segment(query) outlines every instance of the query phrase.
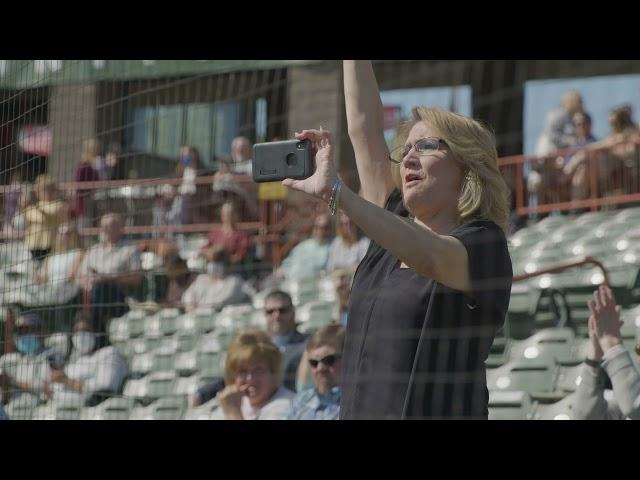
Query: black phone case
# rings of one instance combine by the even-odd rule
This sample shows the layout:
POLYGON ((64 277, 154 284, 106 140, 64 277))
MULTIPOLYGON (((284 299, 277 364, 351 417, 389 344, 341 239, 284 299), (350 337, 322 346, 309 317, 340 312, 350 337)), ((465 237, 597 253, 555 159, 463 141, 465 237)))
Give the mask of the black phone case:
POLYGON ((283 180, 287 178, 300 179, 307 178, 313 174, 314 169, 311 144, 310 140, 289 140, 284 141, 256 144, 253 146, 252 167, 252 174, 255 182, 267 182, 283 180))

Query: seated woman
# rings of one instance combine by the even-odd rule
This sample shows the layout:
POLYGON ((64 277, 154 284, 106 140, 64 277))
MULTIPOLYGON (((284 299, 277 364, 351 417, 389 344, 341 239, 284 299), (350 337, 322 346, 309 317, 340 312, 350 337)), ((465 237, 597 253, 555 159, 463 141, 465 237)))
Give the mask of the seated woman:
POLYGON ((162 302, 163 306, 170 307, 182 307, 182 297, 186 291, 195 279, 195 275, 189 271, 186 261, 179 256, 176 255, 168 258, 165 265, 165 270, 169 281, 168 285, 167 292, 162 302))
POLYGON ((45 258, 36 276, 36 282, 42 287, 37 290, 38 304, 53 304, 58 305, 73 302, 77 299, 80 290, 74 281, 84 255, 80 238, 73 224, 65 223, 58 228, 52 254, 45 258))
POLYGON ((330 273, 338 269, 351 269, 355 270, 366 253, 369 246, 369 239, 363 236, 356 224, 351 221, 349 217, 340 211, 336 229, 337 234, 332 242, 330 247, 326 270, 330 273))
POLYGON ((251 242, 249 236, 244 232, 237 228, 238 218, 237 210, 233 202, 225 202, 221 209, 221 219, 222 225, 219 227, 215 227, 210 231, 207 242, 202 248, 200 252, 205 258, 209 259, 216 249, 222 247, 229 252, 231 266, 239 265, 244 261, 248 254, 251 242))
POLYGON ((219 403, 219 407, 213 411, 211 418, 217 420, 278 420, 287 418, 291 408, 291 401, 295 394, 282 386, 281 369, 282 355, 279 349, 272 341, 268 334, 259 330, 245 330, 232 341, 227 352, 225 366, 225 382, 226 386, 216 397, 219 403))
POLYGON ((229 274, 230 261, 228 253, 223 249, 218 247, 216 251, 212 253, 206 268, 206 273, 199 275, 186 290, 182 296, 182 302, 186 311, 190 312, 202 307, 211 307, 220 309, 227 305, 237 304, 248 302, 250 298, 244 282, 239 276, 229 274))
POLYGON ((73 329, 71 354, 65 366, 50 364, 50 378, 48 384, 54 403, 78 400, 87 405, 93 405, 110 396, 118 393, 128 372, 127 362, 114 346, 106 346, 106 337, 95 334, 90 321, 79 315, 73 329))

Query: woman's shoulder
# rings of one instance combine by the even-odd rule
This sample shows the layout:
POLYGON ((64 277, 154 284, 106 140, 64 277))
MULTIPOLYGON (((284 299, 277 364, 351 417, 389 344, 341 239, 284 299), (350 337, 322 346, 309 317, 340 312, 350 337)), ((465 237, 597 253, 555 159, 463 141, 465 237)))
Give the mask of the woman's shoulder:
POLYGON ((504 231, 498 224, 491 220, 482 218, 474 218, 468 220, 454 228, 451 233, 462 232, 478 232, 489 231, 494 232, 506 238, 504 231))

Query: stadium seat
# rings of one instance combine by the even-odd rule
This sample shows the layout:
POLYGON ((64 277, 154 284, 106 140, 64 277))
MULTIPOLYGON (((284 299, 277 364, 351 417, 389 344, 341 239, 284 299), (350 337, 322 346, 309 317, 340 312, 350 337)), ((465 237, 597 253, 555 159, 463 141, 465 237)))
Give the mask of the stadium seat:
POLYGON ((92 420, 128 420, 136 402, 130 398, 125 398, 113 397, 106 400, 100 404, 94 407, 84 408, 81 415, 81 419, 92 420))
POLYGON ((535 409, 531 419, 535 420, 575 420, 575 414, 573 410, 573 406, 575 402, 575 394, 570 394, 561 399, 550 397, 548 399, 536 398, 535 409))
POLYGON ((138 378, 146 375, 151 372, 154 368, 154 352, 148 352, 146 353, 133 355, 130 364, 130 374, 132 378, 138 378))
POLYGON ((215 321, 215 330, 234 332, 250 327, 252 323, 254 310, 252 304, 244 304, 242 305, 231 305, 224 308, 218 314, 215 321))
POLYGON ((315 301, 309 302, 299 307, 296 311, 296 320, 300 323, 299 330, 302 333, 309 333, 333 322, 333 316, 335 309, 335 303, 317 300, 315 301))
POLYGON ((194 408, 194 407, 188 409, 185 414, 184 417, 185 420, 209 420, 213 410, 217 409, 219 404, 217 399, 214 396, 214 398, 205 403, 204 404, 194 408))
POLYGON ((488 405, 489 411, 488 420, 525 420, 531 418, 533 408, 533 404, 529 395, 523 391, 489 391, 489 401, 488 405))
POLYGON ((151 404, 145 407, 137 408, 132 411, 130 419, 135 420, 180 420, 182 417, 186 408, 186 399, 182 396, 169 396, 167 397, 160 398, 151 404))
POLYGON ((21 395, 5 405, 5 411, 11 420, 30 420, 39 404, 39 400, 33 395, 21 395))
POLYGON ((128 313, 121 317, 115 318, 110 321, 108 329, 110 342, 124 341, 141 336, 144 332, 144 321, 147 315, 145 311, 141 310, 131 310, 128 313))
POLYGON ((144 325, 144 335, 148 338, 155 338, 173 334, 177 331, 177 320, 180 315, 179 309, 173 308, 168 308, 160 311, 154 315, 146 318, 144 325))
POLYGON ((507 357, 508 360, 531 359, 549 359, 552 361, 565 359, 570 357, 575 338, 573 331, 569 328, 550 328, 539 331, 529 338, 524 340, 511 342, 507 357))
POLYGON ((293 280, 288 280, 281 285, 281 289, 286 292, 291 296, 293 305, 297 307, 306 303, 317 299, 319 294, 319 287, 318 283, 319 279, 315 277, 311 277, 309 278, 305 278, 293 280))
POLYGON ((487 386, 490 391, 497 390, 512 391, 510 390, 525 391, 529 393, 544 392, 549 392, 553 390, 554 372, 555 366, 551 361, 542 359, 532 360, 528 359, 514 360, 502 366, 492 369, 487 369, 487 386))

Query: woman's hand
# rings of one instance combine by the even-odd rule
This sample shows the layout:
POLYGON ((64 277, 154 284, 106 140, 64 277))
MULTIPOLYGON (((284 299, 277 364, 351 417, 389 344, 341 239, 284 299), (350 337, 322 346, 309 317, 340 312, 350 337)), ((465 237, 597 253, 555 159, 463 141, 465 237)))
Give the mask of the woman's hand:
POLYGON ((244 395, 244 391, 234 385, 231 385, 226 387, 216 395, 217 397, 221 408, 222 408, 225 418, 231 420, 243 420, 244 418, 241 412, 241 402, 244 395))
POLYGON ((593 298, 588 304, 593 320, 594 333, 604 354, 610 349, 617 345, 622 344, 622 337, 620 329, 623 323, 619 318, 620 307, 616 305, 613 293, 608 286, 600 286, 598 290, 594 292, 593 298))
POLYGON ((320 130, 305 130, 295 134, 296 140, 303 140, 307 139, 311 141, 315 152, 315 173, 309 178, 302 180, 286 179, 282 181, 282 184, 289 187, 306 193, 318 198, 328 201, 333 187, 338 178, 334 163, 334 140, 332 134, 327 130, 320 128, 320 130))

